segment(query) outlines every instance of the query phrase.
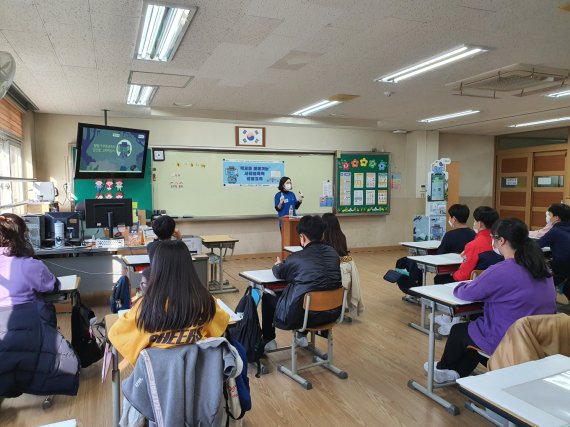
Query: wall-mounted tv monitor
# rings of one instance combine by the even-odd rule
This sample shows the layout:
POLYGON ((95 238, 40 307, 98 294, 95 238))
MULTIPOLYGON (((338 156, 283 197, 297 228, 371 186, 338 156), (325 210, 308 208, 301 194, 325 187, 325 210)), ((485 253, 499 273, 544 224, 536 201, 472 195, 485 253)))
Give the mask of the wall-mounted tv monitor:
POLYGON ((106 227, 110 229, 119 224, 123 224, 129 226, 133 226, 132 215, 132 199, 85 199, 85 219, 87 228, 95 228, 106 227))
POLYGON ((149 130, 144 130, 80 123, 78 127, 75 178, 83 179, 104 178, 143 178, 145 169, 149 134, 149 130))

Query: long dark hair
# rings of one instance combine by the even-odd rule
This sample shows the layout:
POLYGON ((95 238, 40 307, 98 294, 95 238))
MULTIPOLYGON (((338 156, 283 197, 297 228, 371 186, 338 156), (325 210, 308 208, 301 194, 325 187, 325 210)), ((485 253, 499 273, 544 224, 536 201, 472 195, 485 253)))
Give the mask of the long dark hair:
POLYGON ((323 241, 327 243, 332 246, 341 257, 347 256, 349 252, 347 247, 346 236, 342 231, 337 217, 332 213, 326 213, 322 215, 322 219, 325 226, 323 237, 323 241))
POLYGON ((193 326, 200 326, 212 320, 216 311, 216 305, 215 301, 206 288, 200 281, 194 267, 190 252, 184 242, 177 240, 164 240, 158 244, 152 260, 149 282, 136 319, 137 327, 148 332, 157 332, 181 329, 193 326))
POLYGON ((529 236, 528 228, 525 223, 515 218, 499 220, 493 225, 492 229, 493 239, 504 238, 510 245, 515 252, 514 258, 516 263, 526 268, 531 274, 536 279, 551 277, 552 275, 546 264, 544 256, 541 250, 538 246, 529 236))
POLYGON ((10 213, 5 213, 0 216, 0 247, 4 247, 8 248, 6 255, 8 256, 21 257, 30 257, 34 256, 34 250, 27 236, 28 230, 26 224, 22 218, 17 215, 10 213))

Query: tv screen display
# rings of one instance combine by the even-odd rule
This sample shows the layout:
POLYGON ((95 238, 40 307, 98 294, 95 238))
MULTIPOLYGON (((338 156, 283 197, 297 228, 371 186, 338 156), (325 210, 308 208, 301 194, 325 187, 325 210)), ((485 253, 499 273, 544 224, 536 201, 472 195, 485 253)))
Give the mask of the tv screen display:
POLYGON ((144 178, 149 132, 150 131, 90 124, 79 123, 78 128, 75 178, 83 178, 87 179, 98 178, 144 178))

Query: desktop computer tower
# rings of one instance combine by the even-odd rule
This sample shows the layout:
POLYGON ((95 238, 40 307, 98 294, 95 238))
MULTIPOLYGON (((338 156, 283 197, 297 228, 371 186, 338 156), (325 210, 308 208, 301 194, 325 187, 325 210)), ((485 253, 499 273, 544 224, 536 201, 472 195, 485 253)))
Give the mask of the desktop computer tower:
POLYGON ((29 233, 29 239, 31 243, 34 248, 40 248, 45 234, 45 221, 43 215, 24 215, 23 218, 27 226, 29 233))

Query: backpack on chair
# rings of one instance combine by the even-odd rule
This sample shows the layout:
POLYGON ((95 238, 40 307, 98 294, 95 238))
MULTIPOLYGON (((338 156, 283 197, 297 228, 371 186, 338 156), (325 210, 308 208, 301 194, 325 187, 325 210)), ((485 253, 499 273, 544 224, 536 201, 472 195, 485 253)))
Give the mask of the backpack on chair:
POLYGON ((261 373, 261 367, 260 358, 263 354, 264 350, 264 344, 256 304, 252 296, 252 287, 249 285, 234 311, 237 313, 243 313, 242 319, 235 325, 229 328, 229 334, 232 339, 239 342, 243 347, 246 353, 248 363, 257 363, 257 371, 255 376, 259 378, 261 373))
POLYGON ((87 306, 81 303, 80 295, 77 295, 76 304, 72 307, 71 321, 72 345, 79 359, 82 368, 87 367, 101 359, 103 356, 103 341, 96 337, 92 325, 96 320, 94 312, 87 306))

